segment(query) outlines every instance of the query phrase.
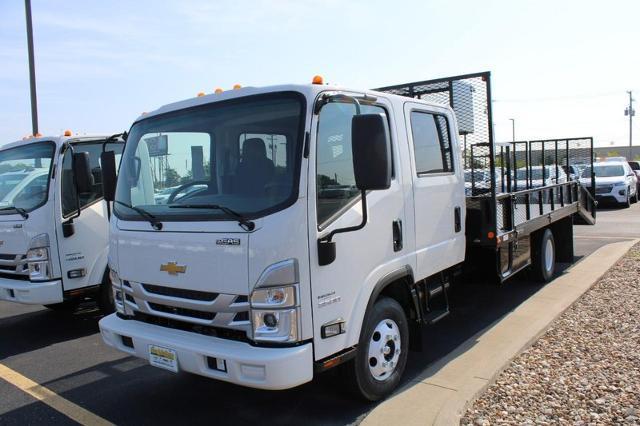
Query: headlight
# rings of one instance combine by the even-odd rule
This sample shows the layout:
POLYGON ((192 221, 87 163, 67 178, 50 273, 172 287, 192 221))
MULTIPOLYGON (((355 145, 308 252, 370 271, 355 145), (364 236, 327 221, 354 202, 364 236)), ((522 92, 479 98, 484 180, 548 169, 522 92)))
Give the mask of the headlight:
POLYGON ((298 290, 296 285, 275 287, 256 288, 251 295, 251 313, 253 332, 253 337, 254 341, 289 343, 299 341, 299 310, 297 298, 298 290))
POLYGON ((32 239, 29 246, 29 250, 27 251, 26 260, 29 273, 29 277, 31 281, 43 281, 52 279, 52 269, 49 254, 49 239, 47 234, 40 234, 32 239))
POLYGON ((613 185, 617 187, 620 186, 624 186, 627 184, 624 182, 617 182, 613 185))
POLYGON ((261 288, 255 289, 251 296, 251 306, 257 308, 282 308, 295 306, 296 302, 296 288, 293 286, 288 286, 282 287, 261 288))
POLYGON ((109 277, 112 284, 112 288, 114 295, 114 302, 117 313, 118 312, 126 315, 126 311, 124 301, 124 296, 122 288, 122 281, 118 275, 117 271, 109 267, 109 277))

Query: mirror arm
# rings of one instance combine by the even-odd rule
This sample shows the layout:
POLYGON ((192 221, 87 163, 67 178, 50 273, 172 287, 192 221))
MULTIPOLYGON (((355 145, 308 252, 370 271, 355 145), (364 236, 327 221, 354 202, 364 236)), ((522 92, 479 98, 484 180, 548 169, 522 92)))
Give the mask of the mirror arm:
POLYGON ((331 242, 334 235, 340 233, 351 232, 359 230, 364 228, 368 220, 367 210, 366 191, 362 190, 361 193, 361 202, 363 211, 362 218, 362 222, 358 225, 355 226, 336 229, 334 230, 326 236, 319 239, 320 242, 331 242))

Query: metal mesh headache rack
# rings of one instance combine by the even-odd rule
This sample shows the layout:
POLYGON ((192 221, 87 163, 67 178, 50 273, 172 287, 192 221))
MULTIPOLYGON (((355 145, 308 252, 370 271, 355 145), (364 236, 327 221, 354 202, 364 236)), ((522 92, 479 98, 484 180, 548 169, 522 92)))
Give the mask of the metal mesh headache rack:
POLYGON ((500 242, 500 237, 526 227, 535 227, 537 220, 573 213, 587 223, 595 223, 595 213, 593 165, 593 139, 589 137, 562 139, 498 143, 494 140, 491 95, 490 72, 477 73, 384 87, 375 90, 450 106, 456 114, 465 174, 465 190, 467 198, 467 239, 471 244, 496 247, 500 242))

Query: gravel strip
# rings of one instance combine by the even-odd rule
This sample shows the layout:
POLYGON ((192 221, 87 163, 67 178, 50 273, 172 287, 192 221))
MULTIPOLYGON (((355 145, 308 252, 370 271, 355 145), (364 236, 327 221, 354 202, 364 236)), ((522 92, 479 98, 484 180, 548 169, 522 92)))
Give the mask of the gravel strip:
POLYGON ((524 424, 640 424, 640 243, 634 247, 570 308, 556 320, 548 331, 527 350, 514 359, 510 365, 467 411, 461 420, 461 425, 524 424))

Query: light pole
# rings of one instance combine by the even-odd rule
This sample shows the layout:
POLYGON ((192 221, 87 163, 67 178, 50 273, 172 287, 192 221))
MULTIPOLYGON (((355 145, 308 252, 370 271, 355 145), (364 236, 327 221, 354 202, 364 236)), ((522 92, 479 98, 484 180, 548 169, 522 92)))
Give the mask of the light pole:
POLYGON ((25 0, 26 23, 27 31, 28 53, 29 64, 30 86, 31 105, 32 125, 32 134, 37 137, 38 134, 38 124, 37 103, 34 56, 33 35, 32 23, 31 4, 31 0, 25 0))
POLYGON ((627 91, 629 98, 629 106, 625 110, 625 116, 629 116, 629 152, 628 161, 633 161, 632 154, 632 118, 635 114, 635 110, 633 108, 633 102, 635 101, 632 96, 632 91, 627 91))
POLYGON ((510 118, 512 119, 508 119, 512 122, 512 141, 515 142, 515 120, 514 118, 510 118))

